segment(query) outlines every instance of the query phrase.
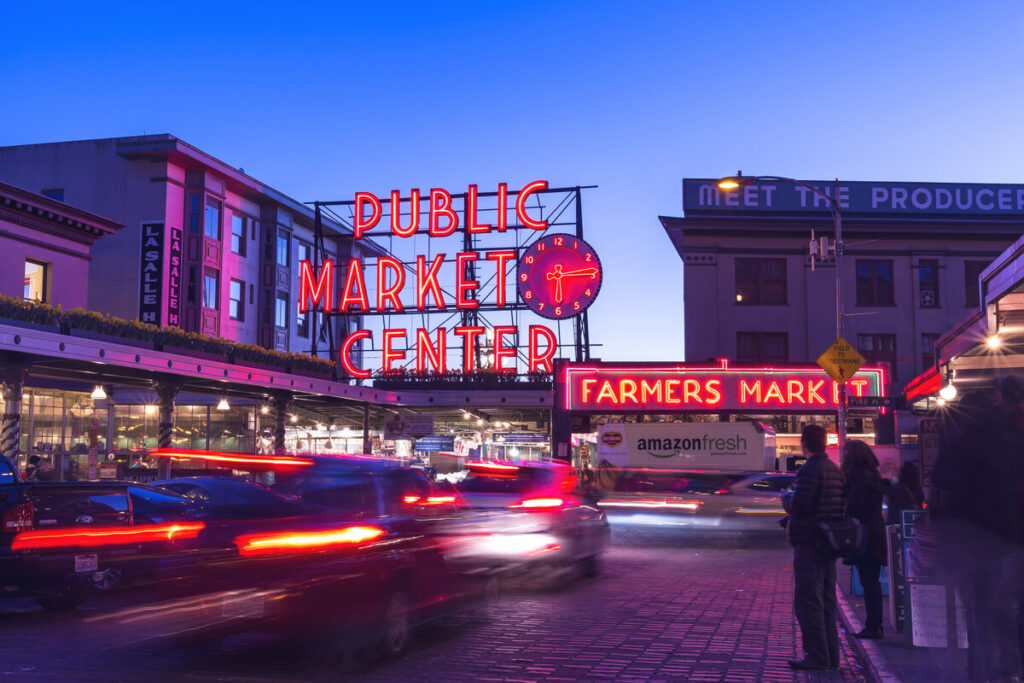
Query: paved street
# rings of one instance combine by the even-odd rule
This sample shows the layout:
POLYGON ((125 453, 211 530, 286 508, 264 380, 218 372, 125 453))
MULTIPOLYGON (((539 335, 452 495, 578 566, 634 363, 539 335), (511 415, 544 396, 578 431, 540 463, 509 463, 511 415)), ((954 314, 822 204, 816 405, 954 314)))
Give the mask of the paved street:
POLYGON ((34 610, 29 603, 7 602, 0 610, 0 673, 6 680, 224 680, 483 681, 649 680, 654 681, 863 681, 860 670, 845 642, 842 673, 793 676, 785 662, 797 653, 797 635, 791 609, 792 580, 789 549, 778 543, 752 543, 721 539, 710 542, 666 543, 650 539, 615 540, 601 576, 555 591, 521 582, 511 584, 493 608, 453 617, 418 630, 409 651, 397 661, 372 663, 355 673, 339 673, 315 664, 316 656, 255 634, 232 637, 214 646, 180 649, 165 641, 106 650, 84 619, 125 603, 127 596, 98 598, 72 614, 50 614, 34 610))

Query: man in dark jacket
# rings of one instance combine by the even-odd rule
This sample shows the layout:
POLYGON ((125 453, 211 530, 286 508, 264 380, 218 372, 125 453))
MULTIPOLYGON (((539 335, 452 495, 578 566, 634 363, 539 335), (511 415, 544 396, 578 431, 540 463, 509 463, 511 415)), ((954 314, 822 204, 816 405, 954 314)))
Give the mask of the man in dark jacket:
POLYGON ((790 517, 786 532, 794 551, 794 612, 801 630, 805 655, 802 659, 790 660, 789 665, 796 670, 826 670, 839 668, 839 641, 837 623, 836 577, 836 557, 819 525, 824 521, 843 519, 846 513, 847 495, 844 478, 839 468, 826 456, 827 433, 820 425, 807 425, 802 432, 801 443, 807 461, 797 472, 795 490, 785 501, 790 517))

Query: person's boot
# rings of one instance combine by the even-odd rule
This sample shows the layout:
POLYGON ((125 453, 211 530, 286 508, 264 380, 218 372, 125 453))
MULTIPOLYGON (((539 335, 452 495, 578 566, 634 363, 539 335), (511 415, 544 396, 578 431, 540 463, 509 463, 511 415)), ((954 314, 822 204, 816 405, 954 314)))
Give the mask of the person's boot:
POLYGON ((866 627, 854 634, 854 637, 862 639, 883 639, 883 631, 881 627, 875 628, 870 628, 866 627))
POLYGON ((807 657, 803 658, 794 660, 788 660, 788 665, 795 670, 818 671, 826 671, 830 670, 830 665, 819 663, 814 660, 807 657))

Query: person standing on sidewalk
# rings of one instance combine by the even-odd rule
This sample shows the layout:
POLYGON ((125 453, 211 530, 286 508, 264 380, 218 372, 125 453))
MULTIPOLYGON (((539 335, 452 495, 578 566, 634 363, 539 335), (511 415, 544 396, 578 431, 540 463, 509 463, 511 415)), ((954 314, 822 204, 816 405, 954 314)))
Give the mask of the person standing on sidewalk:
POLYGON ((924 501, 924 495, 920 480, 920 474, 915 461, 906 461, 900 468, 897 480, 889 486, 886 494, 887 504, 887 524, 902 524, 902 510, 920 510, 924 501))
POLYGON ((886 563, 885 540, 885 525, 882 509, 883 497, 887 482, 882 477, 879 471, 879 462, 870 447, 862 440, 848 440, 844 446, 841 469, 848 485, 849 499, 847 514, 861 522, 864 528, 864 537, 860 551, 852 562, 856 569, 864 590, 866 617, 863 629, 854 635, 859 638, 878 639, 883 637, 882 614, 882 594, 880 580, 881 567, 886 563))
POLYGON ((842 472, 826 455, 827 433, 820 425, 808 425, 802 430, 801 445, 807 461, 797 472, 794 491, 783 499, 788 513, 787 536, 794 550, 794 612, 801 630, 804 658, 789 661, 790 667, 796 670, 826 670, 838 668, 840 655, 837 620, 836 576, 836 557, 821 528, 821 522, 844 519, 847 505, 846 485, 842 472))

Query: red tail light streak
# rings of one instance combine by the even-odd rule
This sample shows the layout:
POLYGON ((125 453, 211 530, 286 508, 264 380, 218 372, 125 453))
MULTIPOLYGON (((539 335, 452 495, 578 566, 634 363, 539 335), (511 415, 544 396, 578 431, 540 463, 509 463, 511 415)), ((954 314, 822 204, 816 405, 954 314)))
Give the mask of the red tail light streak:
POLYGON ((199 450, 177 449, 160 449, 150 452, 150 456, 184 459, 198 459, 228 465, 251 466, 311 466, 314 462, 307 458, 277 455, 271 456, 263 456, 199 450))
POLYGON ((354 545, 376 540, 386 533, 383 529, 371 526, 352 526, 343 528, 320 531, 290 532, 267 534, 250 534, 237 537, 234 542, 242 556, 252 556, 271 555, 317 551, 336 546, 354 545))
POLYGON ((15 550, 51 549, 64 547, 76 548, 126 545, 148 542, 172 540, 194 539, 205 526, 202 522, 182 523, 128 527, 97 527, 86 529, 58 529, 26 531, 14 536, 11 548, 15 550))

